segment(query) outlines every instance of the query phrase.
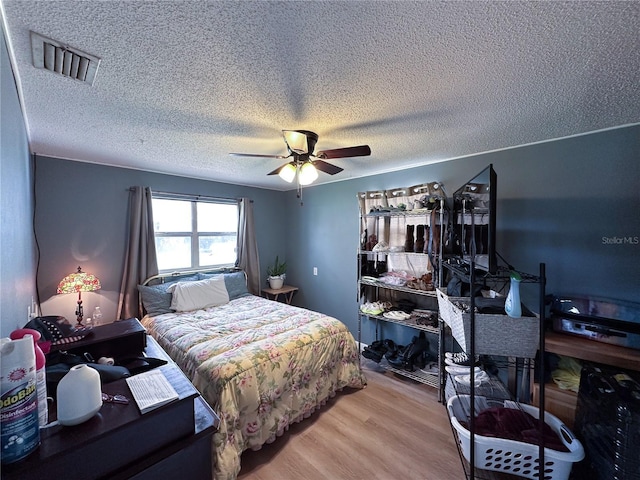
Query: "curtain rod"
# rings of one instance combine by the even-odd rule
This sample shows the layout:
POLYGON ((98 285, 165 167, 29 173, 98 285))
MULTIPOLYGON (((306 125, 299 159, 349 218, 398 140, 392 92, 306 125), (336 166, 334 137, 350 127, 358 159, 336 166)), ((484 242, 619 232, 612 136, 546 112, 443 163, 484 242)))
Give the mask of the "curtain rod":
MULTIPOLYGON (((235 198, 231 197, 217 197, 205 195, 193 194, 189 194, 173 192, 156 191, 152 189, 152 195, 164 196, 176 198, 180 198, 200 200, 215 201, 239 201, 243 199, 240 197, 235 198)), ((135 187, 131 187, 127 190, 133 191, 135 187)), ((253 199, 249 199, 250 203, 253 203, 253 199)))

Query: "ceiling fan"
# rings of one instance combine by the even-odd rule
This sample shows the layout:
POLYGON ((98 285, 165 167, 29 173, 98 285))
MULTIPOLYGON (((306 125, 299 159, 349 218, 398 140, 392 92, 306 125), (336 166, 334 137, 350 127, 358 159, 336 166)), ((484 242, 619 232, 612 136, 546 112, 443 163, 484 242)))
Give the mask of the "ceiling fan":
POLYGON ((267 175, 273 175, 277 174, 290 184, 296 176, 300 185, 307 185, 313 182, 318 176, 317 169, 332 176, 344 170, 343 168, 333 165, 323 160, 332 159, 365 156, 372 154, 369 145, 364 145, 320 151, 314 153, 315 146, 318 140, 318 134, 307 130, 282 130, 283 137, 288 150, 288 155, 272 155, 237 153, 229 153, 235 156, 270 158, 286 159, 291 157, 291 161, 279 167, 267 175))

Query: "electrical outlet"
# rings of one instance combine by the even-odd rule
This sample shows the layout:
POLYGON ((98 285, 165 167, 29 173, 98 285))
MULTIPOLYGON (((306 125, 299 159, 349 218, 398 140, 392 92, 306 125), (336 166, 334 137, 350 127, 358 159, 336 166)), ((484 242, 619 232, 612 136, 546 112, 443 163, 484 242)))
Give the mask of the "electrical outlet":
POLYGON ((313 267, 313 274, 315 277, 316 275, 317 277, 318 271, 317 267, 313 267))

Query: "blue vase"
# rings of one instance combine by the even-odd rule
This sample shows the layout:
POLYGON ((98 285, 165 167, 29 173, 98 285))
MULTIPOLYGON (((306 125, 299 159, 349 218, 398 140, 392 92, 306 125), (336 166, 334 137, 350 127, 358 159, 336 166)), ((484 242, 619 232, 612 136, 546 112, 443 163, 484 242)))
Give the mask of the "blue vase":
POLYGON ((522 279, 520 275, 516 272, 512 271, 510 275, 510 288, 509 292, 505 301, 505 312, 511 317, 518 318, 522 316, 521 304, 520 297, 519 287, 522 279))

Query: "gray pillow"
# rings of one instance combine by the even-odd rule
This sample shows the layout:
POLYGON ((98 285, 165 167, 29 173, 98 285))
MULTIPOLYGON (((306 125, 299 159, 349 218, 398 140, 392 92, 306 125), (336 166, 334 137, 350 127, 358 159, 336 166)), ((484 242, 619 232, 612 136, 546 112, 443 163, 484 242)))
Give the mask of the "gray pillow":
POLYGON ((206 279, 223 275, 227 291, 229 296, 229 300, 231 300, 245 296, 250 295, 250 293, 247 288, 247 283, 245 274, 242 270, 238 272, 219 274, 211 274, 199 273, 199 279, 206 279))
POLYGON ((165 280, 165 283, 154 285, 142 286, 144 285, 137 285, 143 306, 147 313, 152 316, 174 312, 171 308, 172 294, 167 291, 170 285, 177 282, 194 281, 199 280, 198 275, 189 275, 185 276, 171 277, 165 280))

